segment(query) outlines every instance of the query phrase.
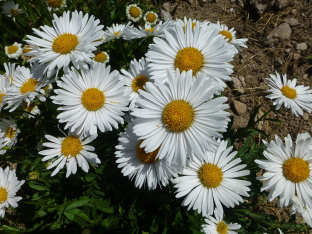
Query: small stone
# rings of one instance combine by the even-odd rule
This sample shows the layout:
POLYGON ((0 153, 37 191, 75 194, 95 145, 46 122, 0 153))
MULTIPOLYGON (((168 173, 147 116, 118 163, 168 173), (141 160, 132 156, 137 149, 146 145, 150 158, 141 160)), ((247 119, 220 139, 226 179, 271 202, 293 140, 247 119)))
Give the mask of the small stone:
POLYGON ((274 66, 276 68, 278 68, 282 66, 283 64, 282 60, 280 59, 282 58, 277 57, 276 59, 275 57, 274 66))
POLYGON ((296 15, 297 14, 297 10, 296 9, 292 9, 291 12, 291 14, 296 15))
POLYGON ((243 103, 239 101, 234 100, 233 103, 233 107, 235 112, 239 115, 246 113, 247 108, 246 104, 243 103))
POLYGON ((304 74, 303 77, 305 79, 309 78, 308 77, 308 74, 304 74))
POLYGON ((305 112, 302 117, 304 117, 302 118, 306 121, 309 120, 309 114, 305 112))
POLYGON ((298 60, 300 58, 300 54, 298 53, 294 53, 293 58, 295 59, 293 60, 298 60))
POLYGON ((271 46, 275 44, 277 44, 278 41, 283 41, 289 39, 291 34, 291 29, 288 23, 282 23, 277 27, 272 30, 268 35, 266 39, 266 44, 267 44, 271 46))
POLYGON ((305 19, 306 17, 307 16, 303 13, 301 13, 301 17, 302 15, 305 19))
POLYGON ((163 9, 168 12, 170 12, 170 3, 169 2, 165 2, 164 4, 163 2, 163 9))
POLYGON ((238 78, 241 82, 243 87, 246 87, 245 77, 243 76, 239 76, 239 78, 238 78))
POLYGON ((166 21, 167 20, 171 20, 173 18, 171 14, 168 12, 162 9, 161 10, 160 14, 162 19, 166 21))
POLYGON ((296 50, 306 50, 308 48, 306 43, 301 43, 297 44, 296 48, 298 49, 296 50))
POLYGON ((287 1, 289 0, 276 0, 274 5, 277 10, 282 10, 286 8, 287 7, 289 2, 287 1))
POLYGON ((288 48, 289 49, 285 49, 285 52, 288 53, 292 50, 288 48))
POLYGON ((243 87, 242 83, 238 78, 234 77, 232 77, 233 85, 234 88, 236 92, 243 94, 241 93, 245 93, 245 91, 243 87))
POLYGON ((291 26, 295 26, 300 24, 298 20, 294 18, 286 18, 288 19, 284 19, 283 22, 287 23, 291 26))
POLYGON ((254 7, 255 10, 257 15, 260 17, 274 5, 275 1, 276 0, 247 0, 251 6, 254 7))

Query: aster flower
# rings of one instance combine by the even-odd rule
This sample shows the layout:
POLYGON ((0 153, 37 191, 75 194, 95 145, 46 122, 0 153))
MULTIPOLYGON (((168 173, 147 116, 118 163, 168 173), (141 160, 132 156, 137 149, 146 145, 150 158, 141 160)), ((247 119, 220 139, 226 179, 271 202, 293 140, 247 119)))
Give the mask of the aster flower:
POLYGON ((25 182, 24 180, 20 181, 18 179, 16 176, 16 172, 15 169, 9 171, 9 167, 7 167, 4 171, 1 167, 0 170, 0 217, 4 218, 5 212, 5 208, 7 208, 11 206, 15 208, 19 205, 16 203, 22 199, 22 197, 17 197, 16 194, 17 192, 25 182))
POLYGON ((285 108, 290 108, 293 114, 295 114, 298 118, 298 114, 303 115, 303 110, 311 114, 312 102, 312 91, 309 86, 298 85, 296 86, 297 79, 288 80, 285 73, 282 78, 276 71, 276 75, 270 74, 271 79, 266 78, 269 82, 270 89, 267 91, 273 93, 265 97, 274 100, 273 105, 276 105, 276 111, 284 104, 285 108))
POLYGON ((130 20, 134 22, 138 22, 141 19, 142 15, 142 11, 140 7, 139 7, 135 4, 131 4, 126 7, 126 13, 128 20, 130 20))
POLYGON ((295 197, 291 199, 292 205, 290 212, 292 215, 297 213, 299 215, 297 216, 303 217, 303 218, 307 224, 311 227, 312 227, 312 208, 306 207, 303 204, 296 195, 295 197))
POLYGON ((66 0, 46 0, 46 1, 48 8, 49 11, 56 11, 61 9, 62 8, 66 7, 66 0))
POLYGON ((147 11, 149 12, 146 12, 143 18, 145 22, 145 23, 150 24, 155 24, 158 20, 158 15, 155 13, 151 11, 147 11))
POLYGON ((101 29, 105 26, 99 25, 100 21, 94 19, 94 16, 89 17, 88 14, 83 15, 83 13, 75 11, 71 13, 67 11, 60 17, 53 15, 54 19, 52 22, 54 27, 44 26, 40 26, 43 31, 33 28, 34 33, 40 38, 28 35, 29 40, 24 40, 31 45, 33 50, 28 53, 29 56, 36 56, 29 61, 39 61, 39 63, 44 63, 49 71, 54 70, 57 66, 58 70, 62 68, 67 71, 71 62, 78 69, 89 69, 87 63, 90 64, 92 59, 95 55, 91 52, 96 50, 96 46, 100 45, 102 42, 100 41, 104 33, 101 29))
POLYGON ((21 56, 22 52, 22 47, 21 49, 22 44, 15 42, 13 45, 5 46, 5 51, 6 55, 10 58, 17 59, 21 56))
POLYGON ((135 107, 135 103, 137 98, 139 95, 139 89, 146 91, 143 87, 144 86, 146 82, 150 81, 150 74, 149 76, 147 65, 145 61, 144 57, 143 57, 138 61, 135 59, 130 62, 130 67, 128 71, 122 69, 121 72, 124 75, 119 78, 125 83, 125 95, 130 97, 130 103, 129 108, 131 111, 135 107))
POLYGON ((299 136, 296 141, 295 146, 289 134, 285 139, 285 146, 279 137, 275 135, 275 141, 271 140, 270 144, 263 140, 263 144, 267 147, 263 154, 267 160, 255 160, 259 167, 267 171, 261 176, 256 178, 259 180, 265 182, 260 191, 268 191, 269 193, 268 197, 269 201, 274 201, 272 200, 279 196, 279 202, 281 207, 290 205, 291 200, 296 194, 306 207, 312 208, 311 201, 312 203, 312 190, 311 186, 312 176, 312 151, 308 149, 312 143, 312 138, 299 136))
POLYGON ((211 86, 212 79, 207 80, 203 73, 194 81, 192 78, 192 71, 180 73, 177 69, 174 76, 168 69, 168 85, 164 85, 161 81, 155 79, 155 83, 147 82, 143 88, 147 91, 139 90, 140 95, 137 99, 136 106, 131 114, 139 118, 135 119, 134 133, 138 135, 140 139, 144 139, 140 146, 148 153, 152 152, 160 147, 158 156, 160 160, 166 156, 168 164, 175 163, 185 165, 187 157, 193 153, 199 158, 203 154, 204 150, 208 150, 214 145, 219 145, 213 137, 223 137, 219 132, 225 132, 229 121, 228 112, 223 110, 229 107, 225 103, 228 98, 222 97, 211 99, 217 91, 217 87, 211 86))
POLYGON ((169 69, 174 73, 177 68, 180 72, 192 70, 194 79, 201 74, 214 79, 214 85, 223 90, 226 86, 223 80, 231 80, 232 66, 229 62, 233 60, 234 52, 231 45, 224 39, 222 35, 216 35, 215 30, 200 30, 200 25, 197 23, 192 31, 192 22, 189 18, 188 24, 185 28, 185 34, 182 26, 178 24, 175 24, 175 31, 165 33, 165 39, 159 38, 154 38, 154 44, 150 44, 146 57, 147 62, 150 62, 148 66, 153 79, 158 79, 166 81, 166 70, 169 69))
POLYGON ((80 168, 87 173, 89 170, 89 163, 96 167, 101 163, 100 159, 98 158, 97 154, 90 152, 95 150, 93 146, 87 145, 91 142, 98 136, 96 135, 92 135, 87 137, 83 137, 74 132, 73 133, 69 132, 67 137, 57 138, 50 135, 45 135, 45 138, 50 141, 42 144, 44 146, 50 148, 45 150, 39 151, 40 155, 46 156, 42 158, 42 161, 53 159, 47 168, 50 169, 56 167, 52 173, 51 176, 55 175, 66 165, 67 170, 66 177, 70 177, 70 174, 75 174, 77 171, 77 163, 80 168))
POLYGON ((118 39, 123 36, 123 31, 130 26, 131 22, 128 22, 128 24, 113 24, 112 27, 106 27, 108 28, 104 31, 104 35, 105 41, 106 42, 113 40, 118 39))
POLYGON ((93 64, 101 63, 104 64, 108 63, 110 59, 110 57, 107 52, 103 51, 100 51, 96 53, 94 58, 93 59, 93 64))
POLYGON ((3 6, 3 10, 2 13, 8 16, 9 17, 13 17, 14 22, 15 20, 15 18, 19 16, 19 15, 23 13, 24 12, 20 9, 19 8, 19 4, 15 4, 14 2, 10 1, 6 2, 3 6))
POLYGON ((6 79, 9 79, 10 83, 11 86, 13 82, 13 81, 15 78, 17 72, 20 68, 20 66, 15 67, 16 65, 15 63, 11 64, 12 63, 4 63, 5 72, 4 75, 6 79))
POLYGON ((237 177, 249 175, 249 170, 241 170, 246 167, 246 164, 237 165, 241 162, 240 158, 233 159, 237 152, 230 152, 234 146, 227 148, 227 141, 221 141, 216 152, 209 152, 207 150, 200 161, 197 157, 191 157, 194 159, 189 161, 187 165, 182 172, 183 176, 176 178, 172 181, 175 185, 174 187, 178 189, 176 196, 178 198, 186 196, 182 204, 184 206, 188 206, 188 209, 192 208, 200 213, 204 216, 211 215, 216 207, 217 211, 223 213, 223 209, 222 204, 227 207, 233 207, 243 201, 242 196, 249 197, 248 191, 251 191, 247 186, 251 186, 250 182, 243 180, 238 180, 237 177))
POLYGON ((0 132, 4 133, 6 134, 2 135, 3 142, 6 146, 10 148, 15 145, 17 141, 17 137, 20 132, 20 129, 18 129, 16 124, 13 119, 8 119, 0 118, 0 132))
POLYGON ((149 153, 146 153, 143 148, 140 147, 141 142, 138 138, 133 132, 133 123, 130 123, 127 128, 125 132, 120 134, 119 143, 116 147, 117 151, 115 153, 117 159, 115 163, 118 163, 118 168, 122 168, 122 172, 124 176, 128 176, 131 180, 135 178, 135 187, 141 188, 145 184, 147 184, 148 189, 152 190, 156 189, 157 185, 162 186, 166 186, 172 178, 177 176, 177 171, 178 169, 176 165, 168 165, 164 159, 160 160, 156 159, 159 149, 149 153))
POLYGON ((202 225, 203 229, 201 231, 205 233, 206 234, 236 234, 238 233, 232 230, 239 230, 241 227, 242 226, 237 223, 229 223, 231 224, 226 223, 223 219, 223 210, 219 211, 216 208, 214 211, 214 217, 211 216, 207 218, 209 219, 205 219, 206 224, 202 225))
POLYGON ((63 105, 57 109, 63 112, 57 116, 60 123, 66 123, 65 129, 69 128, 72 133, 77 130, 77 134, 92 135, 97 134, 97 127, 102 132, 111 131, 113 126, 114 128, 118 128, 118 123, 124 123, 122 116, 124 115, 123 111, 128 111, 127 106, 130 100, 124 94, 124 83, 119 81, 119 72, 115 70, 110 73, 110 66, 106 67, 105 64, 95 64, 94 67, 87 72, 81 72, 81 76, 76 69, 72 68, 72 70, 63 76, 57 84, 61 89, 53 90, 58 96, 52 96, 53 102, 58 105, 63 105))
POLYGON ((165 31, 169 31, 172 29, 173 25, 172 21, 169 21, 169 20, 163 23, 162 22, 161 20, 159 23, 152 27, 151 24, 145 24, 145 28, 143 28, 140 26, 139 25, 139 29, 133 27, 129 27, 124 30, 123 34, 124 36, 122 37, 126 40, 130 40, 135 39, 152 36, 155 37, 165 37, 165 31))

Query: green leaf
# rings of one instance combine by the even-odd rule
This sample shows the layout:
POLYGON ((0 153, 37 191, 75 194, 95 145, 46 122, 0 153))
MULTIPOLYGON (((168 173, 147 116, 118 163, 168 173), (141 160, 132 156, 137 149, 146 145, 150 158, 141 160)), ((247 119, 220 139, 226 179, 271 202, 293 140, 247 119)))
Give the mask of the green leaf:
POLYGON ((79 217, 88 222, 91 222, 90 217, 89 219, 88 215, 79 209, 72 209, 70 210, 66 210, 64 213, 64 214, 68 219, 73 221, 75 216, 75 215, 79 217))
POLYGON ((41 191, 47 190, 47 188, 43 185, 33 181, 29 182, 29 187, 30 187, 36 190, 41 191))
POLYGON ((248 121, 247 127, 252 127, 250 126, 254 125, 255 121, 255 117, 256 117, 261 106, 262 105, 258 105, 252 112, 250 116, 249 123, 248 121))
POLYGON ((238 157, 246 152, 246 150, 250 147, 251 141, 252 138, 250 136, 248 137, 247 138, 245 145, 239 149, 237 154, 236 156, 238 157))
POLYGON ((75 199, 66 206, 65 211, 68 210, 70 210, 78 207, 87 205, 89 203, 90 199, 88 197, 84 196, 80 197, 79 200, 77 199, 75 199))
POLYGON ((47 212, 41 209, 37 211, 35 211, 35 214, 32 220, 34 220, 39 217, 43 217, 48 214, 47 213, 47 212))
POLYGON ((97 208, 98 209, 105 213, 113 214, 114 212, 114 206, 109 206, 110 202, 109 200, 104 200, 104 201, 98 199, 94 201, 96 202, 95 203, 97 208))

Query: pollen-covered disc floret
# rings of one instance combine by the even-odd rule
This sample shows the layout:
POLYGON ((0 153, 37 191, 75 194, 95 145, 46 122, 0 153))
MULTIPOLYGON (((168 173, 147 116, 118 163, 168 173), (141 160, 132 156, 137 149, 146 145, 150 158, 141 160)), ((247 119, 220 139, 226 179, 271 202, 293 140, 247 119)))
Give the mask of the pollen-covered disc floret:
POLYGON ((2 142, 8 147, 10 148, 15 145, 17 141, 17 137, 20 132, 20 130, 17 126, 13 119, 8 119, 0 118, 0 132, 5 133, 0 137, 4 140, 2 142))
POLYGON ((145 91, 144 87, 146 83, 150 80, 150 77, 145 59, 143 57, 138 61, 135 59, 130 62, 130 65, 128 70, 121 69, 121 73, 124 74, 120 76, 120 78, 125 84, 125 95, 130 97, 130 102, 129 109, 131 110, 135 107, 135 103, 139 95, 140 90, 141 90, 145 91))
POLYGON ((17 59, 21 56, 22 52, 22 44, 15 42, 14 44, 7 46, 5 46, 5 51, 6 55, 10 58, 17 59))
MULTIPOLYGON (((9 167, 5 167, 7 168, 5 169, 0 168, 0 217, 3 218, 5 214, 5 209, 11 206, 15 208, 19 205, 16 203, 22 199, 22 197, 19 197, 15 195, 24 183, 25 182, 24 180, 20 181, 18 179, 16 176, 16 172, 15 169, 9 171, 9 167)), ((1 150, 0 153, 1 155, 1 150)))
POLYGON ((229 223, 229 224, 224 221, 223 216, 224 216, 223 211, 218 211, 216 208, 214 211, 214 216, 216 217, 210 216, 206 219, 205 220, 206 224, 202 225, 202 230, 200 230, 206 234, 236 234, 238 233, 232 230, 239 230, 241 227, 242 226, 237 223, 229 223))
POLYGON ((263 141, 266 147, 263 155, 269 160, 255 160, 259 167, 267 171, 261 176, 256 178, 259 180, 265 182, 261 190, 269 191, 269 201, 271 201, 277 197, 279 197, 279 202, 281 207, 290 205, 292 198, 296 195, 303 202, 304 206, 312 207, 312 189, 310 185, 310 181, 312 178, 311 167, 312 169, 312 151, 308 149, 312 143, 312 139, 309 134, 305 133, 306 134, 299 134, 294 145, 289 134, 285 139, 285 146, 279 137, 275 135, 275 141, 272 140, 270 143, 263 141))
POLYGON ((83 12, 78 12, 76 11, 72 12, 67 11, 60 17, 54 14, 53 16, 54 20, 52 21, 53 27, 45 25, 40 27, 43 30, 40 30, 33 28, 34 33, 40 37, 35 37, 27 34, 28 40, 24 40, 31 46, 32 50, 27 54, 30 56, 35 56, 29 62, 36 61, 46 64, 48 70, 51 71, 55 69, 63 69, 67 72, 70 62, 78 69, 88 70, 94 56, 95 55, 91 52, 96 50, 96 46, 100 45, 102 37, 105 33, 101 29, 105 26, 99 25, 100 21, 95 19, 94 16, 90 16, 87 14, 83 15, 83 12))
POLYGON ((248 181, 236 179, 239 177, 249 175, 249 170, 241 170, 246 167, 246 164, 239 164, 242 160, 239 158, 232 160, 237 153, 237 151, 230 153, 233 147, 227 148, 227 141, 221 141, 215 153, 206 151, 200 160, 193 154, 182 172, 182 176, 177 178, 172 181, 177 189, 176 198, 187 196, 182 203, 183 206, 188 206, 188 209, 192 208, 202 214, 203 216, 212 215, 215 206, 218 211, 223 213, 223 209, 222 204, 227 207, 233 207, 243 201, 242 195, 243 196, 249 197, 248 191, 251 190, 247 187, 252 184, 248 181))
POLYGON ((105 64, 96 64, 87 72, 81 72, 81 74, 74 68, 62 77, 58 83, 59 89, 54 90, 57 95, 51 97, 54 103, 62 106, 57 109, 63 111, 57 117, 61 123, 66 123, 65 129, 69 128, 71 132, 77 131, 78 134, 84 134, 85 136, 97 134, 97 128, 102 132, 111 131, 113 126, 114 128, 118 128, 118 123, 123 123, 123 112, 128 110, 127 106, 129 102, 128 98, 124 94, 124 82, 119 81, 119 73, 115 70, 110 73, 110 66, 106 67, 105 64))
POLYGON ((116 146, 116 150, 115 154, 117 159, 115 163, 118 163, 118 168, 122 168, 121 172, 124 176, 128 176, 131 180, 134 179, 136 187, 140 188, 145 184, 149 190, 153 190, 157 188, 157 185, 162 186, 166 186, 172 178, 177 176, 177 172, 178 168, 177 165, 171 165, 167 164, 165 159, 159 159, 158 156, 159 148, 149 153, 145 152, 145 148, 141 146, 142 140, 139 140, 137 136, 133 132, 133 123, 131 122, 125 132, 120 134, 119 141, 119 145, 116 146))
POLYGON ((312 106, 312 91, 309 86, 296 85, 297 79, 288 80, 286 74, 282 76, 276 72, 276 75, 270 74, 271 79, 266 78, 269 82, 268 86, 271 88, 267 91, 273 93, 265 97, 274 100, 273 105, 275 105, 277 110, 284 104, 285 108, 290 108, 293 114, 294 114, 298 117, 299 115, 303 115, 303 110, 311 114, 312 106))
POLYGON ((230 74, 231 75, 233 66, 230 63, 233 59, 235 53, 232 48, 232 45, 228 44, 222 35, 216 33, 216 29, 206 30, 200 30, 200 24, 196 24, 193 30, 192 21, 193 20, 189 19, 185 28, 178 23, 175 24, 173 29, 169 32, 165 32, 165 38, 154 38, 154 44, 150 44, 149 49, 146 55, 146 59, 149 64, 148 66, 153 79, 156 80, 167 81, 167 77, 166 73, 168 69, 174 73, 177 68, 180 72, 192 70, 194 79, 200 75, 203 74, 208 78, 212 78, 214 81, 214 85, 223 90, 226 86, 223 80, 231 80, 230 74))
POLYGON ((144 140, 141 145, 144 147, 146 152, 151 152, 159 148, 159 159, 166 157, 168 163, 175 163, 185 165, 187 157, 193 153, 199 159, 205 150, 209 150, 218 143, 213 138, 222 136, 219 132, 226 131, 229 113, 223 110, 229 106, 223 103, 228 99, 223 97, 212 99, 218 89, 212 86, 212 79, 208 79, 203 75, 199 76, 195 81, 192 77, 192 71, 180 73, 178 68, 174 75, 168 70, 168 85, 163 84, 160 80, 155 80, 155 83, 147 82, 144 87, 145 91, 140 89, 140 95, 137 99, 136 106, 131 115, 139 117, 135 120, 134 133, 144 140))
POLYGON ((126 13, 128 20, 130 20, 134 22, 138 22, 141 19, 142 15, 142 11, 140 7, 139 7, 135 4, 131 4, 126 7, 126 13))
POLYGON ((49 141, 42 144, 44 146, 50 148, 45 150, 40 151, 39 154, 44 156, 41 161, 46 161, 51 160, 51 162, 46 169, 50 169, 56 167, 52 173, 51 176, 55 175, 66 165, 67 170, 66 177, 77 172, 77 164, 84 171, 87 173, 89 170, 89 163, 94 166, 97 167, 101 162, 97 155, 98 154, 93 153, 94 147, 87 145, 91 142, 97 137, 97 135, 93 135, 86 137, 79 135, 75 133, 68 133, 68 136, 60 138, 57 138, 50 135, 45 135, 45 138, 49 141))

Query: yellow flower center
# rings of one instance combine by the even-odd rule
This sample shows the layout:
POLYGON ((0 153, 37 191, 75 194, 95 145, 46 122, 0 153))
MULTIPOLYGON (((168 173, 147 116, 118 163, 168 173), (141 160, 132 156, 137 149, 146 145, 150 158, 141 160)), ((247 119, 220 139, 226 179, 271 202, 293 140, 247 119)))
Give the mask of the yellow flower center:
POLYGON ((4 96, 6 96, 6 94, 0 94, 0 104, 2 101, 4 96))
POLYGON ((15 131, 12 127, 8 127, 10 128, 6 129, 5 133, 6 137, 11 138, 9 139, 13 139, 16 133, 16 129, 15 131))
POLYGON ((103 106, 105 101, 105 97, 103 92, 96 88, 89 88, 83 92, 81 100, 83 105, 87 110, 91 111, 95 111, 99 109, 103 106))
POLYGON ((75 49, 79 42, 78 41, 78 37, 75 35, 68 33, 67 33, 60 35, 54 39, 52 47, 53 51, 57 53, 65 54, 69 53, 73 50, 75 49))
POLYGON ((61 6, 63 1, 64 0, 47 0, 47 3, 49 7, 56 8, 61 6))
POLYGON ((293 99, 297 97, 297 93, 296 90, 291 88, 287 86, 284 86, 281 88, 281 93, 282 91, 283 95, 290 99, 293 99))
POLYGON ((149 153, 146 153, 144 150, 144 148, 140 148, 140 144, 141 144, 143 140, 141 140, 138 144, 136 148, 136 155, 137 157, 142 163, 147 164, 152 164, 159 160, 157 159, 156 158, 156 157, 160 148, 160 147, 154 151, 149 153))
POLYGON ((226 234, 228 229, 228 226, 222 221, 218 223, 217 226, 217 232, 220 234, 226 234))
POLYGON ((184 71, 188 72, 186 71, 192 70, 194 75, 202 68, 204 59, 202 54, 198 49, 190 47, 186 47, 178 51, 175 61, 175 67, 179 69, 181 72, 184 71))
POLYGON ((61 152, 64 156, 68 157, 70 154, 73 157, 77 155, 82 150, 82 146, 80 141, 79 138, 72 136, 68 136, 70 137, 67 137, 63 140, 62 145, 61 152))
POLYGON ((1 187, 0 188, 0 204, 1 204, 7 200, 8 193, 5 188, 1 187))
POLYGON ((35 90, 35 86, 39 83, 38 81, 32 78, 29 78, 20 88, 21 94, 26 94, 28 92, 33 92, 35 90))
POLYGON ((23 51, 23 55, 24 54, 29 52, 33 50, 31 48, 28 44, 25 48, 24 47, 22 53, 23 51))
POLYGON ((146 17, 146 21, 150 23, 154 23, 156 19, 156 15, 153 13, 148 13, 146 17))
POLYGON ((291 158, 284 162, 283 167, 283 173, 286 178, 287 179, 295 183, 301 182, 306 180, 309 176, 310 172, 309 164, 301 158, 291 158))
POLYGON ((187 130, 191 125, 193 121, 194 117, 194 111, 191 105, 187 102, 183 100, 174 100, 167 104, 164 109, 162 114, 162 118, 165 125, 170 131, 179 132, 181 132, 187 130))
POLYGON ((142 75, 139 75, 133 79, 132 83, 132 87, 133 91, 135 91, 137 94, 139 89, 146 91, 145 90, 143 87, 144 86, 147 81, 148 83, 148 79, 147 77, 142 75))
POLYGON ((95 61, 101 63, 106 61, 107 59, 107 57, 105 53, 101 52, 100 52, 96 54, 94 58, 95 61))
POLYGON ((34 108, 36 105, 35 103, 30 103, 27 107, 27 103, 25 101, 23 104, 23 109, 29 112, 31 112, 34 108))
POLYGON ((114 35, 118 36, 119 35, 119 31, 115 32, 114 31, 114 35))
POLYGON ((13 45, 9 46, 8 47, 8 53, 10 54, 14 54, 18 49, 18 47, 13 45))
POLYGON ((225 30, 221 31, 218 33, 224 36, 225 36, 226 39, 230 39, 228 41, 228 43, 231 42, 232 38, 232 36, 231 32, 227 31, 228 30, 225 30))
POLYGON ((19 11, 15 9, 11 9, 11 13, 13 17, 17 17, 19 15, 19 11))
POLYGON ((135 18, 139 17, 140 13, 140 12, 139 8, 132 6, 131 8, 130 6, 129 12, 132 17, 135 18))
POLYGON ((215 165, 210 163, 206 163, 199 169, 198 174, 200 180, 203 185, 208 188, 214 188, 218 187, 221 183, 223 179, 223 174, 221 168, 215 165))

